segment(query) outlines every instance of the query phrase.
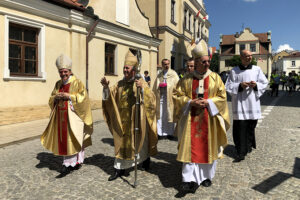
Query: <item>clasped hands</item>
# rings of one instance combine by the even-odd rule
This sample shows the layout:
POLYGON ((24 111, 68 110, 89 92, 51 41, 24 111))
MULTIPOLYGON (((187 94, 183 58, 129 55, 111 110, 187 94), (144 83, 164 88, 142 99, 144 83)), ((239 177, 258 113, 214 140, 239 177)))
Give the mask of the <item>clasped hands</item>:
POLYGON ((255 81, 251 81, 249 82, 241 82, 240 84, 243 89, 247 88, 248 87, 253 88, 257 85, 255 81))
POLYGON ((208 99, 200 98, 202 97, 191 100, 190 105, 194 107, 200 108, 204 108, 208 107, 208 103, 209 104, 207 100, 208 99))
POLYGON ((69 100, 70 94, 65 92, 58 92, 60 93, 56 94, 55 99, 56 100, 69 100))

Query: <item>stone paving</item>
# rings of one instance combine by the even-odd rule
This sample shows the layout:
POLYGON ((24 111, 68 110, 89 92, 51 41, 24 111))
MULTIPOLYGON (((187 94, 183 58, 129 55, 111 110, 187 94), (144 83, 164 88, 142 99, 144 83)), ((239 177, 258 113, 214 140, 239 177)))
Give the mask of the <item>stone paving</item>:
MULTIPOLYGON (((86 149, 86 156, 85 163, 81 169, 61 178, 57 178, 61 164, 61 158, 53 155, 43 149, 38 139, 0 148, 0 199, 110 199, 175 199, 181 183, 181 163, 176 161, 177 141, 161 140, 158 145, 159 153, 152 160, 150 172, 138 170, 138 185, 136 189, 132 187, 134 179, 134 171, 130 170, 130 176, 110 182, 106 180, 113 171, 114 154, 112 145, 113 141, 105 123, 101 121, 95 124, 95 131, 93 137, 93 146, 86 149)), ((265 112, 264 117, 256 130, 257 148, 240 163, 233 163, 234 152, 231 129, 228 132, 229 144, 225 151, 225 158, 218 161, 216 176, 213 180, 213 184, 210 188, 199 187, 195 194, 187 194, 183 199, 300 199, 300 149, 299 145, 300 125, 299 117, 300 109, 300 93, 289 96, 281 92, 275 105, 271 110, 267 109, 276 98, 265 95, 262 101, 262 109, 271 111, 265 112)))

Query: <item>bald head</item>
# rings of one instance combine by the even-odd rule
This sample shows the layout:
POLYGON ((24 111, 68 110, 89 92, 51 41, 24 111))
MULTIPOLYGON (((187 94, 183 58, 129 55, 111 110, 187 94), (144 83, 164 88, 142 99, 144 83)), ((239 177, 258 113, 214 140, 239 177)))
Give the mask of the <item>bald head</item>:
POLYGON ((252 53, 248 50, 242 50, 240 53, 240 55, 242 63, 243 66, 247 66, 251 63, 252 57, 252 53))

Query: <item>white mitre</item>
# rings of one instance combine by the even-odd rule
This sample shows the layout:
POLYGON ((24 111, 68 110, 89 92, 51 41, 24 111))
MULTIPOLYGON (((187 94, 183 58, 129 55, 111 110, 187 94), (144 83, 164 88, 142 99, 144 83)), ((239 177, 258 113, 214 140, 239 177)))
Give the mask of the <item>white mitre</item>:
POLYGON ((208 56, 208 48, 206 42, 204 40, 200 40, 198 43, 194 43, 191 47, 191 52, 194 59, 199 58, 203 56, 208 56))
POLYGON ((61 54, 56 60, 56 65, 58 69, 58 70, 63 69, 67 69, 71 70, 72 68, 72 60, 67 56, 63 54, 61 54))

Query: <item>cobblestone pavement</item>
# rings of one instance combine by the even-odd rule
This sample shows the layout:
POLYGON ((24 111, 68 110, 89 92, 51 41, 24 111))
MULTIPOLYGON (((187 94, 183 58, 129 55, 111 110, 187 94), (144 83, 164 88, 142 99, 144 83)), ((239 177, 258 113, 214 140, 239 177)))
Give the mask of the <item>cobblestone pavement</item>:
MULTIPOLYGON (((161 140, 158 145, 159 153, 152 160, 150 172, 138 170, 138 186, 135 190, 132 186, 134 177, 134 171, 130 170, 130 176, 110 182, 106 180, 113 171, 113 141, 105 123, 101 121, 95 125, 95 131, 93 137, 93 146, 86 149, 86 160, 82 168, 62 178, 57 178, 61 164, 61 158, 53 155, 43 149, 38 139, 18 144, 0 148, 0 199, 110 199, 175 199, 181 183, 181 163, 176 161, 177 141, 161 140)), ((300 93, 289 96, 281 92, 280 97, 272 98, 266 95, 262 98, 263 118, 256 130, 257 148, 240 163, 233 163, 234 152, 231 129, 228 131, 229 145, 225 150, 225 158, 218 161, 216 176, 213 180, 213 184, 210 188, 199 187, 195 194, 187 194, 183 199, 300 199, 300 149, 299 145, 300 125, 299 117, 300 109, 300 93)))

